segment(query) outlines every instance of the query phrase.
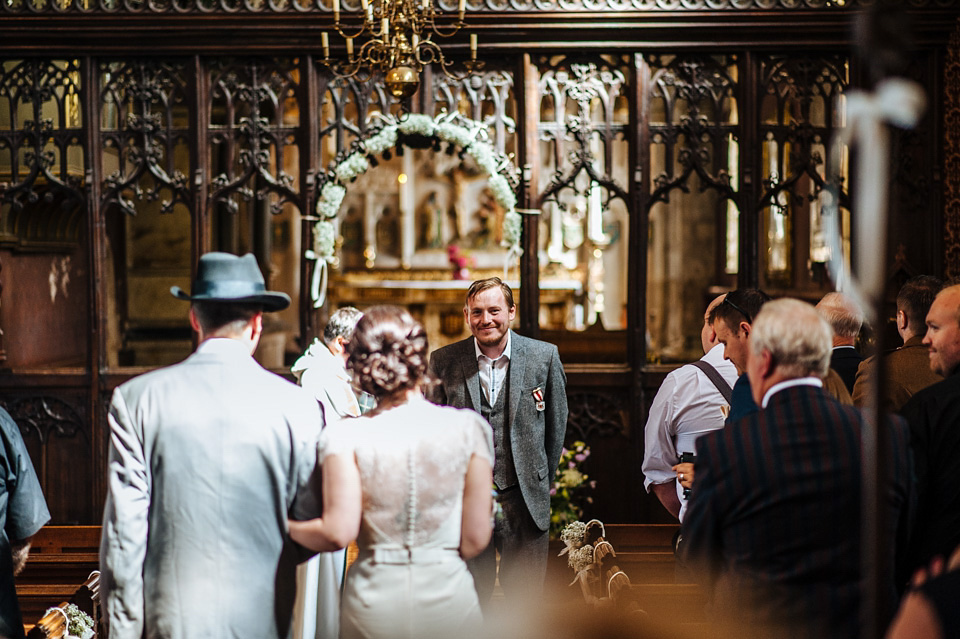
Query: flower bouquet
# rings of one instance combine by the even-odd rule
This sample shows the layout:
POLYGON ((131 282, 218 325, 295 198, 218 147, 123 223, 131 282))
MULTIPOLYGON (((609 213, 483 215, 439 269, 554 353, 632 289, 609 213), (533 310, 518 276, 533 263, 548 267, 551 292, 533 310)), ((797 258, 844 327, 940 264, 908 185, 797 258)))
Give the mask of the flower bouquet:
POLYGON ((568 554, 568 565, 576 574, 570 586, 579 583, 585 601, 590 604, 601 605, 617 604, 622 593, 629 590, 630 579, 618 566, 614 565, 604 570, 606 558, 616 558, 616 553, 611 543, 605 539, 605 527, 599 520, 593 519, 586 523, 575 521, 565 526, 560 534, 565 547, 558 555, 568 554), (599 536, 591 535, 591 529, 599 529, 599 536))
POLYGON ((575 441, 570 449, 563 448, 556 475, 550 489, 551 509, 551 516, 549 532, 552 539, 558 539, 564 527, 579 520, 583 513, 583 503, 592 503, 592 497, 585 494, 587 490, 592 490, 597 484, 581 471, 581 465, 590 455, 590 448, 583 441, 575 441))
POLYGON ((466 280, 470 279, 470 275, 469 268, 473 266, 474 262, 473 257, 464 252, 457 244, 450 244, 447 249, 449 261, 453 269, 453 279, 458 280, 466 280))

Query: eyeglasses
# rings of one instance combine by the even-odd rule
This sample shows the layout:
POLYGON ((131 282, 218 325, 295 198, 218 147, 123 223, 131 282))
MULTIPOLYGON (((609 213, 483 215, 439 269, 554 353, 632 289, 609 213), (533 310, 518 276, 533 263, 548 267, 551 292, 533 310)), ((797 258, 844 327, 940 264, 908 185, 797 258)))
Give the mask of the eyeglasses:
POLYGON ((729 295, 724 297, 723 303, 729 304, 732 308, 741 314, 745 317, 748 324, 752 324, 752 318, 751 314, 747 312, 739 306, 730 300, 729 295))

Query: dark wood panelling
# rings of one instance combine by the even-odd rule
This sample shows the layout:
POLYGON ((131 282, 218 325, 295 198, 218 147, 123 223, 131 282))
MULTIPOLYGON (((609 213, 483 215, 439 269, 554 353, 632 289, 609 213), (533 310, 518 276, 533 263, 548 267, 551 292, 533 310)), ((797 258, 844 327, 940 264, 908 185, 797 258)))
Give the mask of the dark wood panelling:
POLYGON ((0 251, 0 261, 3 265, 3 289, 0 315, 7 360, 3 366, 17 369, 45 367, 83 367, 87 364, 89 327, 86 322, 86 314, 89 302, 87 286, 89 276, 86 240, 66 253, 29 254, 0 251))
POLYGON ((89 417, 89 410, 84 386, 76 386, 71 389, 35 387, 18 392, 5 393, 0 402, 18 424, 39 478, 54 524, 91 524, 99 520, 92 489, 94 476, 101 471, 96 465, 100 458, 93 451, 93 430, 89 417))
POLYGON ((945 258, 944 269, 947 276, 952 277, 960 276, 960 20, 957 20, 955 29, 949 44, 944 72, 945 93, 944 114, 944 174, 945 193, 944 222, 943 226, 945 258))

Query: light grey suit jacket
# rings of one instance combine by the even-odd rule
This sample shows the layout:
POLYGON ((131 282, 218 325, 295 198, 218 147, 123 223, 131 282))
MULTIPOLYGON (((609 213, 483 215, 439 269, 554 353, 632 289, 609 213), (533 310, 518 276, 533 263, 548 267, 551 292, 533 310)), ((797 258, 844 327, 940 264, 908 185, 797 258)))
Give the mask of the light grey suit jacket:
MULTIPOLYGON (((511 347, 508 419, 511 449, 523 498, 536 525, 543 531, 548 530, 550 519, 550 486, 556 471, 564 441, 568 413, 565 375, 556 346, 511 332, 511 347), (543 394, 544 410, 537 410, 534 391, 539 388, 543 394)), ((439 382, 430 392, 430 400, 438 404, 480 411, 482 392, 479 379, 479 369, 473 337, 471 337, 434 351, 430 359, 430 369, 439 382)))
POLYGON ((260 367, 241 342, 225 339, 206 340, 185 362, 135 378, 115 389, 109 415, 111 434, 107 495, 100 552, 102 601, 111 639, 214 637, 280 638, 289 636, 294 595, 296 562, 303 559, 287 534, 287 517, 317 516, 316 497, 308 488, 316 463, 316 443, 323 423, 318 406, 309 393, 260 367))

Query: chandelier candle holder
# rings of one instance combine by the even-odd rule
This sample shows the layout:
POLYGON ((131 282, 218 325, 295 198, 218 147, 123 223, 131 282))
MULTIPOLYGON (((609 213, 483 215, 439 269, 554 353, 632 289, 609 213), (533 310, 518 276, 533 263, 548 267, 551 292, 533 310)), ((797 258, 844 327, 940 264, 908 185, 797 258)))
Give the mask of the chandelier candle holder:
POLYGON ((321 32, 323 63, 339 78, 355 77, 362 69, 370 74, 382 72, 388 91, 396 98, 405 99, 413 95, 419 85, 419 75, 425 65, 436 63, 443 72, 450 77, 461 78, 482 68, 483 63, 477 61, 477 34, 470 34, 470 59, 462 64, 467 73, 453 73, 453 61, 448 61, 433 37, 451 37, 464 27, 465 0, 459 0, 457 20, 445 26, 438 24, 438 19, 442 19, 432 0, 361 0, 360 27, 354 31, 342 23, 340 0, 333 0, 334 30, 345 39, 346 61, 331 59, 328 32, 321 32), (362 39, 359 51, 355 49, 355 39, 362 39))

